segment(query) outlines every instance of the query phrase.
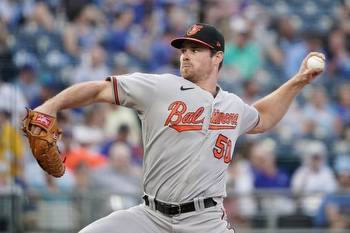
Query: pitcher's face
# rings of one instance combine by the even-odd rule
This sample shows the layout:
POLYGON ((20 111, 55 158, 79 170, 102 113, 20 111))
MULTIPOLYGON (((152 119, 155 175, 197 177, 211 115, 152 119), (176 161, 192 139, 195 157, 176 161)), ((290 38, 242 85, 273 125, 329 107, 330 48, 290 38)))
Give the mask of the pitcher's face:
POLYGON ((215 69, 214 60, 214 56, 211 56, 211 52, 209 48, 193 42, 184 42, 182 49, 181 47, 180 66, 180 70, 182 77, 186 79, 195 83, 201 80, 208 78, 209 74, 215 69))

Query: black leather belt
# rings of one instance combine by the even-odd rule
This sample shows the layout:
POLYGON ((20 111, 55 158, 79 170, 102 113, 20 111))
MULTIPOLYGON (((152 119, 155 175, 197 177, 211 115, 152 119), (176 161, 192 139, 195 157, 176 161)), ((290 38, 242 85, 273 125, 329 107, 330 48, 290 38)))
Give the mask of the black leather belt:
MULTIPOLYGON (((166 215, 176 215, 193 211, 195 211, 195 206, 194 202, 190 202, 178 204, 172 204, 166 203, 156 200, 154 200, 155 205, 155 209, 166 215)), ((217 201, 216 203, 213 198, 207 198, 203 200, 204 204, 204 207, 207 208, 217 205, 217 201)), ((144 200, 146 205, 148 206, 150 205, 148 196, 144 194, 143 198, 144 200)))

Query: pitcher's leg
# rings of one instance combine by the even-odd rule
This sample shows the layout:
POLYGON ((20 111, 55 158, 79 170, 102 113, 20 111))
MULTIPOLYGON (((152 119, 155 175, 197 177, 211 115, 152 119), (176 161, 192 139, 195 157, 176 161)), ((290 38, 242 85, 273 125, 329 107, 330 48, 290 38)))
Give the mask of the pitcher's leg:
POLYGON ((160 233, 169 232, 170 227, 168 223, 162 219, 152 215, 147 212, 144 208, 146 208, 143 204, 126 210, 122 210, 114 212, 111 214, 94 222, 82 229, 79 233, 99 233, 103 232, 114 233, 160 233))

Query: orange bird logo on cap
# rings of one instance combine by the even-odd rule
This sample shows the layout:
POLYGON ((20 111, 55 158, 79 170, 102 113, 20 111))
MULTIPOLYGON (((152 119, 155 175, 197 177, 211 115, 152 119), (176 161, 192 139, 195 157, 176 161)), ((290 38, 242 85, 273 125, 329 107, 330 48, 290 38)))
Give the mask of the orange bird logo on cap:
POLYGON ((186 36, 191 36, 195 34, 200 31, 203 27, 202 25, 195 25, 197 24, 194 25, 188 30, 186 34, 188 35, 186 36))

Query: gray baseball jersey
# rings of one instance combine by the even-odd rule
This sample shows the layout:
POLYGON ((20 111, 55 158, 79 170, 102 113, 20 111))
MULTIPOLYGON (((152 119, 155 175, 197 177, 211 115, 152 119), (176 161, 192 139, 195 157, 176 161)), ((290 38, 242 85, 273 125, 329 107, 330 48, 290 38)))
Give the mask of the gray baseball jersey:
POLYGON ((135 73, 111 78, 116 104, 132 108, 136 110, 142 122, 142 133, 145 152, 144 157, 144 170, 143 187, 144 191, 152 200, 156 199, 167 203, 176 203, 195 202, 195 211, 172 216, 167 216, 155 211, 154 201, 151 201, 149 206, 141 205, 125 210, 115 212, 85 227, 80 233, 110 232, 147 233, 161 233, 165 232, 186 233, 206 232, 225 233, 233 232, 227 224, 224 213, 222 199, 226 194, 226 169, 231 160, 233 149, 238 136, 253 128, 258 122, 258 113, 255 108, 248 106, 238 97, 220 89, 215 98, 209 93, 190 81, 171 74, 156 75, 152 74, 135 73), (207 197, 214 197, 218 205, 208 208, 204 208, 203 199, 207 197))
POLYGON ((160 75, 139 73, 112 77, 112 81, 116 103, 136 110, 142 122, 142 133, 145 152, 144 159, 144 169, 143 188, 145 193, 161 201, 179 203, 191 201, 197 197, 221 197, 226 195, 226 169, 231 160, 233 149, 238 136, 246 132, 255 126, 258 120, 258 113, 256 109, 244 103, 238 96, 219 89, 218 94, 215 98, 209 93, 190 81, 172 74, 164 74, 160 75))

